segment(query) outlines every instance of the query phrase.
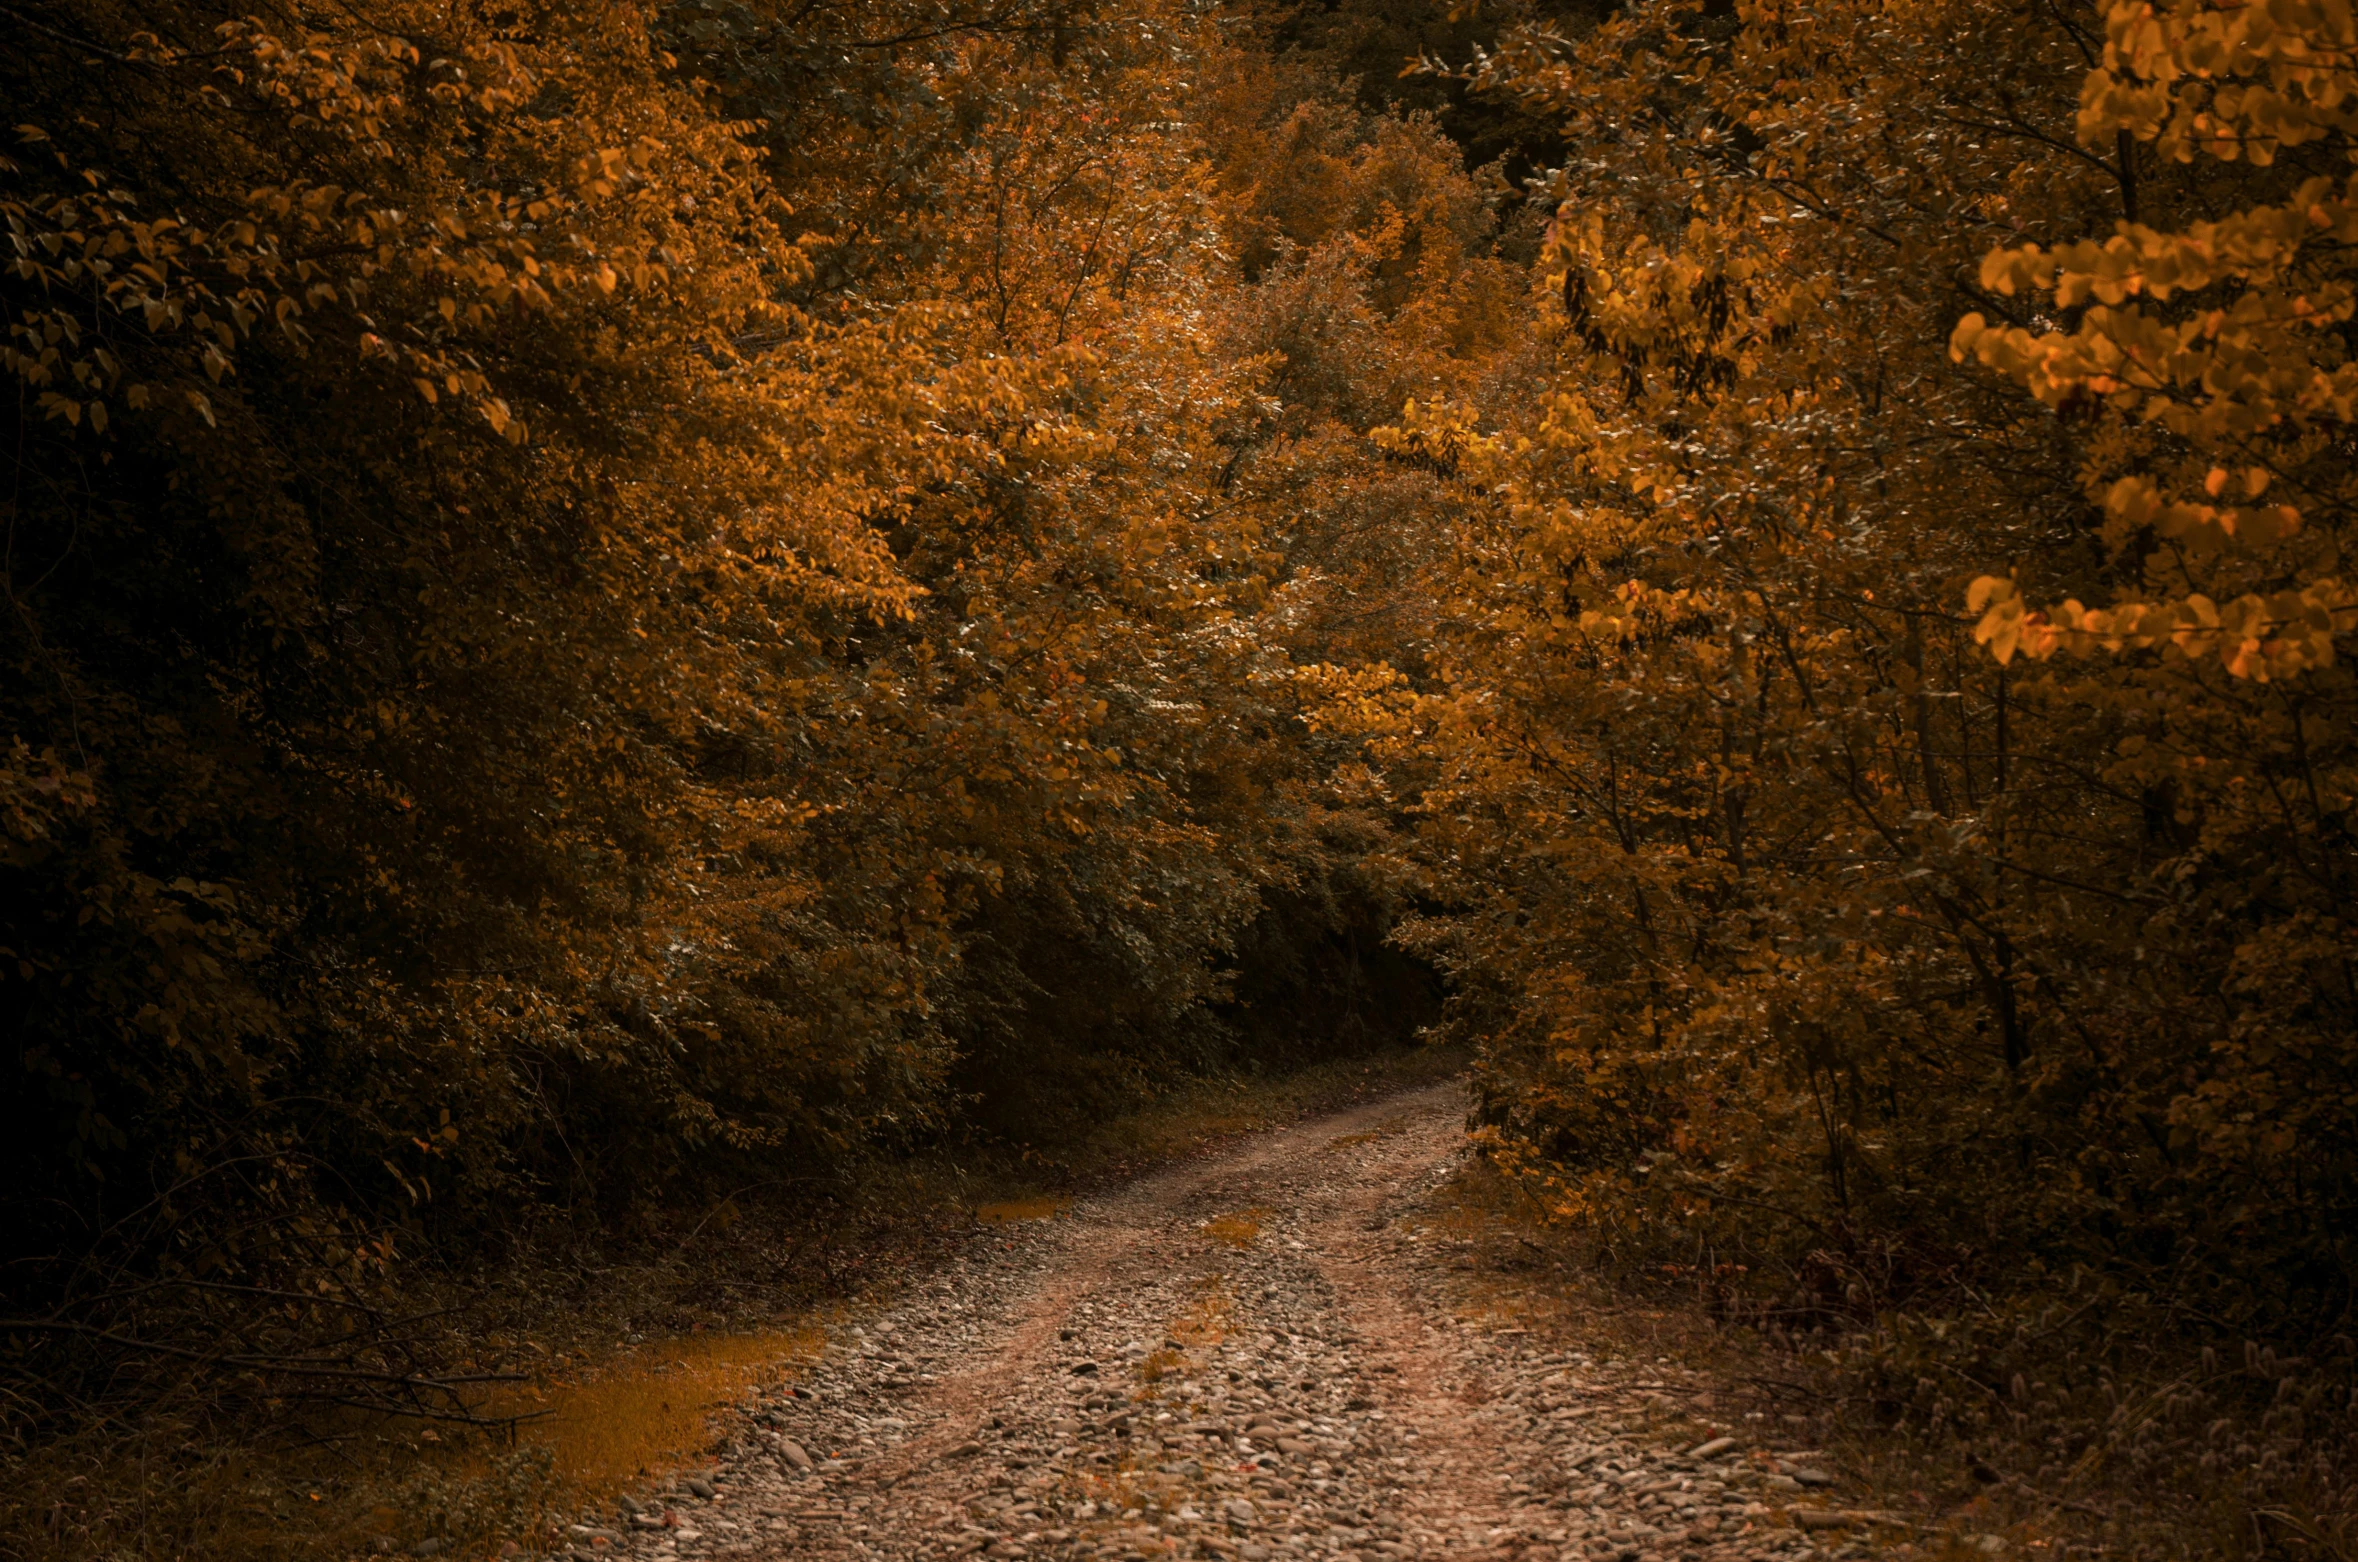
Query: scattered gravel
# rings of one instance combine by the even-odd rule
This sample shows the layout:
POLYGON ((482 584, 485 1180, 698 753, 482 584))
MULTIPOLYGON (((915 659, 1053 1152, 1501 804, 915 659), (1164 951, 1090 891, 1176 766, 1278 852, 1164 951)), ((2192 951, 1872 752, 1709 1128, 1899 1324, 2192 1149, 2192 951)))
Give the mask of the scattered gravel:
POLYGON ((574 1558, 693 1562, 706 1558, 1417 1559, 1797 1559, 1856 1551, 1876 1516, 1838 1507, 1839 1483, 1814 1451, 1754 1446, 1738 1433, 1680 1452, 1644 1435, 1648 1409, 1699 1384, 1669 1364, 1606 1363, 1519 1330, 1466 1321, 1459 1245, 1420 1218, 1462 1154, 1463 1095, 1443 1086, 1254 1139, 1235 1152, 1134 1183, 1052 1220, 1008 1226, 998 1241, 910 1287, 893 1306, 840 1330, 822 1360, 790 1386, 755 1401, 716 1467, 615 1513, 586 1515, 567 1538, 574 1558))

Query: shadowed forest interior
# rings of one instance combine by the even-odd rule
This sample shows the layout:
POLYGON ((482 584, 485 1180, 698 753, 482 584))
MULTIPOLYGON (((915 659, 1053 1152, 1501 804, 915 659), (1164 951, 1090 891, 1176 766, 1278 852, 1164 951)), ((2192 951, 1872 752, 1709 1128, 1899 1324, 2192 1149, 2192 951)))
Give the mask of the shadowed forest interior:
POLYGON ((2091 1473, 2174 1493, 2188 1555, 2358 1556, 2352 1429, 2358 1206, 2358 709, 2342 531, 2358 531, 2358 23, 2347 0, 1633 0, 1618 6, 1382 0, 513 0, 14 0, 0 9, 8 440, 0 688, 0 1452, 29 1498, 0 1533, 74 1557, 194 1555, 195 1539, 124 1497, 309 1416, 468 1417, 525 1348, 414 1321, 502 1273, 665 1243, 723 1210, 810 1221, 921 1163, 1074 1171, 1088 1133, 1161 1102, 1447 1045, 1471 1056, 1476 1146, 1554 1240, 1810 1362, 1866 1423, 2009 1455, 2050 1490, 2091 1473))

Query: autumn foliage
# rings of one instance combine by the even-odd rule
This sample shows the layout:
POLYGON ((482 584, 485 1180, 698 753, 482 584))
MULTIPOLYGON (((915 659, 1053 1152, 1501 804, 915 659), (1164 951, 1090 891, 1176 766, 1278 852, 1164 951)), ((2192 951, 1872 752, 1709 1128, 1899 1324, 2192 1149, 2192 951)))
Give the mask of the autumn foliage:
MULTIPOLYGON (((365 1279, 414 1240, 482 1241, 529 1209, 615 1217, 745 1165, 823 1166, 975 1132, 1043 1139, 1185 1071, 1277 1060, 1416 1024, 1428 969, 1452 985, 1446 1028, 1479 1044, 1482 1139, 1562 1222, 1804 1322, 2067 1294, 2190 1330, 2318 1339, 2347 1323, 2358 1203, 2352 574, 2358 22, 2347 3, 1631 3, 1603 20, 1492 13, 1493 48, 1412 80, 1490 160, 1333 70, 1401 40, 1450 42, 1476 20, 999 0, 689 1, 661 8, 393 5, 347 14, 76 2, 43 8, 8 54, 6 365, 21 393, 8 517, 1 1005, 12 1037, 6 1180, 26 1305, 66 1305, 96 1272, 365 1279)), ((1938 1422, 1972 1394, 1900 1373, 1893 1403, 1938 1422)))
POLYGON ((550 1218, 628 1223, 682 1197, 973 1135, 1039 1142, 1175 1078, 1403 1037, 1428 1002, 1425 968, 1383 946, 1394 893, 1362 866, 1394 823, 1385 802, 1327 777, 1352 741, 1308 737, 1294 664, 1408 643, 1420 616, 1362 614, 1407 579, 1429 474, 1392 472, 1364 430, 1511 334, 1518 273, 1495 258, 1493 202, 1432 123, 1379 114, 1176 7, 1112 16, 1023 0, 973 6, 375 7, 365 23, 343 13, 78 4, 42 8, 8 49, 6 368, 21 392, 9 506, 4 868, 8 1281, 19 1313, 163 1344, 198 1326, 158 1300, 371 1286, 423 1242, 460 1253, 550 1218))
POLYGON ((2352 906, 2351 461, 2352 11, 2344 4, 1635 6, 1578 40, 1510 32, 1476 78, 1560 117, 1569 134, 1529 328, 1548 356, 1536 394, 1496 403, 1420 399, 1377 438, 1399 458, 1452 472, 1472 517, 1434 573, 1443 621, 1430 678, 1330 668, 1323 721, 1423 770, 1418 848, 1396 860, 1432 913, 1404 930, 1455 979, 1455 1024, 1484 1043, 1484 1131, 1562 1220, 1799 1328, 1887 1323, 1890 1413, 1979 1425, 2008 1402, 2006 1355, 1901 1359, 1908 1313, 2022 1317, 2130 1320, 2145 1340, 2304 1337, 2347 1321, 2358 1205, 2358 1010, 2352 906))

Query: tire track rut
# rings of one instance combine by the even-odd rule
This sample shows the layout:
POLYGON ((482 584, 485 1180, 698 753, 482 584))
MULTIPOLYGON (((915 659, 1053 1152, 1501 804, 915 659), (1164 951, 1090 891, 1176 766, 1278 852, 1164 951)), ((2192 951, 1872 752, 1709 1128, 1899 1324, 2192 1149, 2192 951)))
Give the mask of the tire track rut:
POLYGON ((1776 1460, 1732 1444, 1686 1453, 1650 1446, 1642 1431, 1644 1399, 1673 1367, 1606 1363, 1568 1342, 1459 1316, 1472 1308, 1432 1201, 1463 1155, 1464 1094, 1454 1084, 1395 1097, 1250 1139, 1230 1152, 1127 1184, 958 1259, 844 1329, 809 1373, 761 1400, 713 1469, 613 1519, 586 1518, 569 1539, 581 1562, 700 1562, 711 1559, 1186 1558, 1392 1558, 1719 1562, 1810 1555, 1852 1534, 1797 1529, 1788 1510, 1821 1475, 1797 1449, 1776 1460))

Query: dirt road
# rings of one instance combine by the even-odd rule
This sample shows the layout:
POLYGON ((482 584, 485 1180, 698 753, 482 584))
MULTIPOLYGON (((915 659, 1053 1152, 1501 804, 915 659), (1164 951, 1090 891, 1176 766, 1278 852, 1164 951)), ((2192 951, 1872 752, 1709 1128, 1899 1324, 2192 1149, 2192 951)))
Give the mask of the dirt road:
POLYGON ((1000 1241, 906 1287, 893 1306, 842 1329, 823 1362, 762 1403, 715 1468, 631 1512, 575 1528, 577 1555, 685 1562, 706 1558, 1459 1558, 1735 1559, 1816 1555, 1853 1542, 1812 1487, 1830 1483, 1800 1449, 1777 1452, 1749 1437, 1687 1453, 1660 1440, 1661 1397, 1696 1388, 1671 1362, 1609 1360, 1610 1345, 1530 1333, 1476 1304, 1435 1201, 1462 1153, 1463 1096, 1442 1086, 1253 1138, 1227 1153, 1136 1182, 1049 1219, 1009 1225, 1000 1241), (1795 1529, 1789 1505, 1827 1521, 1824 1530, 1795 1529))

